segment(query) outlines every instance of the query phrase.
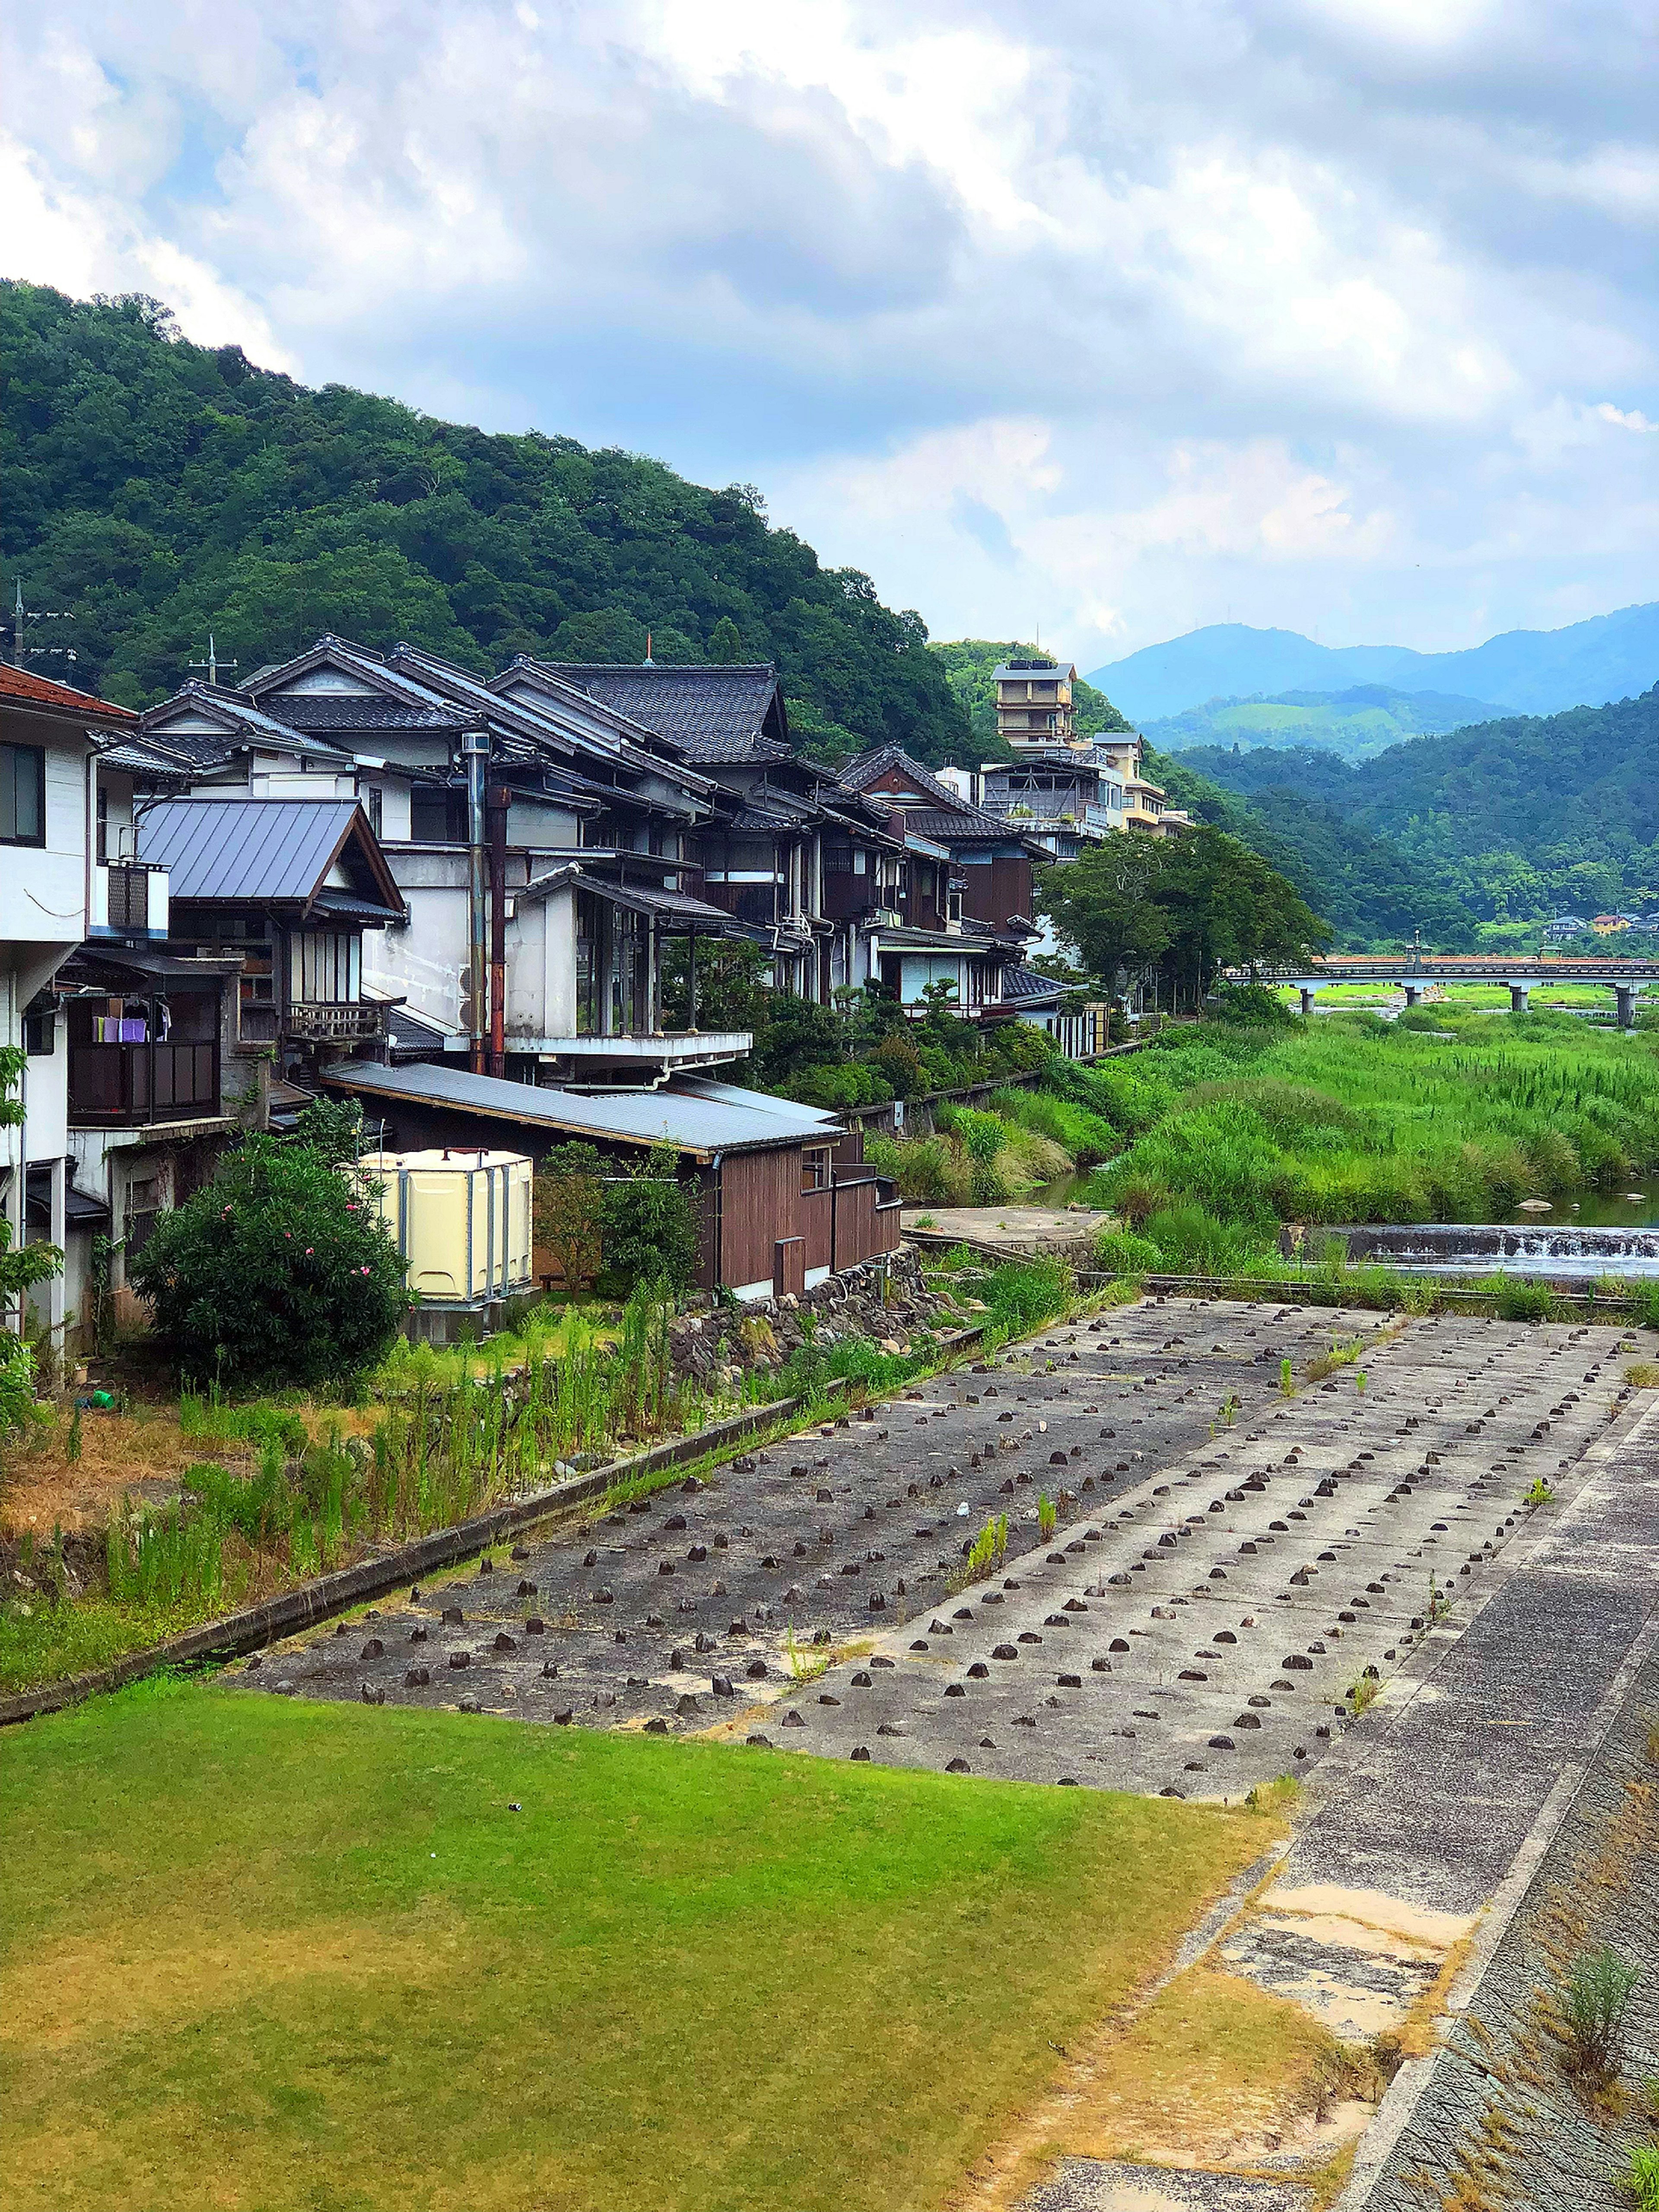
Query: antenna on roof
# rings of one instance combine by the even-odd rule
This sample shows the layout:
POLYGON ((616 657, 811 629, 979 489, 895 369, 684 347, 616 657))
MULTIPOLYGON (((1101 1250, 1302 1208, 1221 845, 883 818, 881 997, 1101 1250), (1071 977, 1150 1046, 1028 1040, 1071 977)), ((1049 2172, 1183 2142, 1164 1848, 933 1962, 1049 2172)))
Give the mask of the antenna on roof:
POLYGON ((654 665, 652 653, 652 634, 647 629, 647 648, 643 665, 649 666, 654 665))
MULTIPOLYGON (((218 662, 213 631, 210 630, 207 654, 205 660, 192 660, 186 663, 190 669, 206 669, 209 674, 210 685, 216 689, 218 683, 218 669, 222 664, 218 662)), ((233 670, 238 667, 238 662, 234 659, 222 664, 228 669, 233 670)))

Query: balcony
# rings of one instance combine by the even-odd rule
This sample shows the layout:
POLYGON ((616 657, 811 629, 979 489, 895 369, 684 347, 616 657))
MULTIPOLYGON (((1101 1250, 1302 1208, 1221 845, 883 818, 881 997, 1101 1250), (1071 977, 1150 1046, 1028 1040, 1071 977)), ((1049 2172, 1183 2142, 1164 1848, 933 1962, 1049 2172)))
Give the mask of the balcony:
POLYGON ((710 1030, 532 1037, 508 1033, 505 1042, 509 1054, 533 1053, 543 1065, 551 1068, 556 1080, 573 1089, 625 1090, 655 1088, 672 1074, 705 1072, 747 1055, 753 1044, 752 1033, 710 1030))
POLYGON ((282 1024, 286 1036, 295 1042, 343 1042, 380 1040, 385 1034, 388 1007, 381 1002, 295 1002, 288 1006, 282 1024))
POLYGON ((134 1127, 217 1118, 221 1114, 217 1042, 155 1042, 128 1044, 95 1042, 70 1044, 69 1060, 69 1121, 72 1127, 134 1127))
POLYGON ((99 863, 94 870, 93 898, 88 934, 92 939, 116 939, 131 942, 165 941, 169 927, 169 878, 167 867, 130 860, 99 863))

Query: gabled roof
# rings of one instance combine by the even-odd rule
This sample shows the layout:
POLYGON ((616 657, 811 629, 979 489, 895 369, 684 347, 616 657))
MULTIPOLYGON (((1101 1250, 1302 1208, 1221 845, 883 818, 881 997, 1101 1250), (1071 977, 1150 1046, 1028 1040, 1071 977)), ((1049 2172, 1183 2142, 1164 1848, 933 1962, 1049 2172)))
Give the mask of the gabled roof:
POLYGON ((739 1091, 732 1086, 668 1085, 659 1091, 592 1096, 471 1073, 449 1066, 416 1064, 387 1066, 350 1060, 323 1070, 324 1083, 370 1097, 400 1101, 545 1130, 551 1129, 645 1146, 665 1143, 701 1159, 720 1152, 817 1142, 841 1127, 821 1110, 773 1097, 739 1091))
POLYGON ((1007 964, 1003 969, 1001 994, 1003 1005, 1017 1003, 1030 1006, 1058 1004, 1065 994, 1066 987, 1030 968, 1007 964))
POLYGON ((701 929, 708 933, 739 934, 728 912, 679 891, 653 885, 630 885, 597 875, 573 861, 532 880, 517 896, 520 902, 541 898, 574 884, 610 903, 647 917, 672 930, 701 929))
POLYGON ((254 749, 286 750, 349 767, 351 755, 319 743, 293 725, 260 709, 241 694, 191 681, 169 699, 143 714, 141 724, 143 734, 191 766, 210 766, 238 751, 254 749), (173 724, 185 717, 210 719, 217 725, 215 732, 179 728, 173 724))
POLYGON ((55 716, 93 722, 136 724, 138 718, 134 710, 107 702, 73 688, 10 665, 0 663, 0 705, 9 702, 43 710, 55 716))
POLYGON ((425 731, 453 733, 466 726, 469 718, 458 708, 379 696, 299 692, 272 695, 280 700, 283 720, 293 728, 312 732, 379 731, 425 731))
POLYGON ((776 669, 770 664, 730 666, 542 663, 538 665, 684 746, 692 762, 732 763, 796 757, 789 744, 787 722, 776 669))
POLYGON ((325 898, 343 899, 358 911, 356 918, 402 919, 404 906, 366 817, 355 799, 194 799, 165 800, 144 811, 138 824, 143 858, 167 866, 171 900, 289 904, 310 910, 325 898), (338 860, 356 877, 360 892, 375 892, 379 903, 343 891, 326 880, 338 860))
POLYGON ((897 745, 889 744, 858 755, 842 771, 841 783, 846 789, 877 799, 897 795, 874 793, 873 787, 885 775, 896 773, 918 797, 933 799, 933 805, 900 805, 906 825, 923 836, 945 843, 998 842, 1020 844, 1035 857, 1052 857, 1012 824, 963 799, 897 745))

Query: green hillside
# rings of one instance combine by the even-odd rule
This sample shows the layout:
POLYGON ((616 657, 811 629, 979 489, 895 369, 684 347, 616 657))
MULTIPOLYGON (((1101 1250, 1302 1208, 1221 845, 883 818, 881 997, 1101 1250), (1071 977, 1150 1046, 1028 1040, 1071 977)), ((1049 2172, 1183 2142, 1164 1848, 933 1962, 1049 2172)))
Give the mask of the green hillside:
POLYGON ((1197 748, 1180 754, 1181 766, 1233 793, 1267 823, 1288 835, 1310 805, 1401 849, 1413 866, 1487 922, 1522 921, 1565 908, 1591 913, 1631 902, 1659 889, 1659 685, 1637 698, 1540 717, 1509 717, 1394 746, 1356 769, 1311 747, 1279 750, 1197 748))
MULTIPOLYGON (((1425 866, 1398 843, 1346 818, 1340 810, 1323 799, 1265 783, 1249 797, 1206 770, 1214 761, 1285 759, 1287 755, 1191 753, 1167 757, 1147 747, 1147 772, 1187 811, 1232 833, 1288 878, 1305 901, 1330 922, 1343 949, 1390 949, 1421 928, 1425 939, 1447 951, 1475 949, 1477 916, 1434 868, 1425 866)), ((1329 756, 1316 756, 1341 775, 1349 773, 1329 756)))
POLYGON ((973 757, 968 717, 915 613, 889 611, 860 572, 827 568, 793 532, 771 527, 752 486, 705 489, 654 460, 538 432, 501 435, 434 420, 394 401, 332 385, 315 391, 249 364, 238 348, 205 349, 177 337, 164 308, 140 298, 80 303, 42 287, 0 283, 0 334, 8 368, 0 446, 5 493, 0 533, 7 605, 20 577, 27 605, 69 617, 32 626, 29 641, 61 649, 28 664, 135 705, 173 690, 214 631, 221 656, 251 670, 331 630, 376 647, 407 638, 483 671, 521 650, 566 659, 628 661, 652 652, 659 661, 772 659, 781 667, 799 728, 828 754, 891 738, 936 764, 973 757))
POLYGON ((1491 703, 1437 692, 1408 693, 1382 685, 1361 685, 1334 692, 1291 690, 1275 696, 1215 700, 1163 720, 1143 723, 1144 732, 1163 750, 1182 750, 1206 745, 1324 748, 1348 762, 1359 762, 1413 736, 1446 732, 1499 713, 1491 703))

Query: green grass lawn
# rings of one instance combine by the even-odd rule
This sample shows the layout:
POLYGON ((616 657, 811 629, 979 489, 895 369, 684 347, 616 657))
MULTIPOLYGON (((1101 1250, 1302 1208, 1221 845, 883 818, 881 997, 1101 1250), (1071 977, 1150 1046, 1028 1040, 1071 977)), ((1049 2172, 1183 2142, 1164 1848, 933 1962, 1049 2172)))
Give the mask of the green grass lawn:
POLYGON ((1266 1844, 1265 1817, 1084 1790, 1012 1786, 635 1735, 563 1732, 484 1717, 295 1703, 210 1684, 156 1684, 15 1730, 0 1740, 0 1860, 7 1881, 0 2160, 7 2207, 252 2208, 296 2212, 440 2207, 459 2212, 678 2212, 678 2208, 908 2208, 939 2204, 978 2151, 1051 2083, 1063 2047, 1164 1961, 1203 1904, 1266 1844))

